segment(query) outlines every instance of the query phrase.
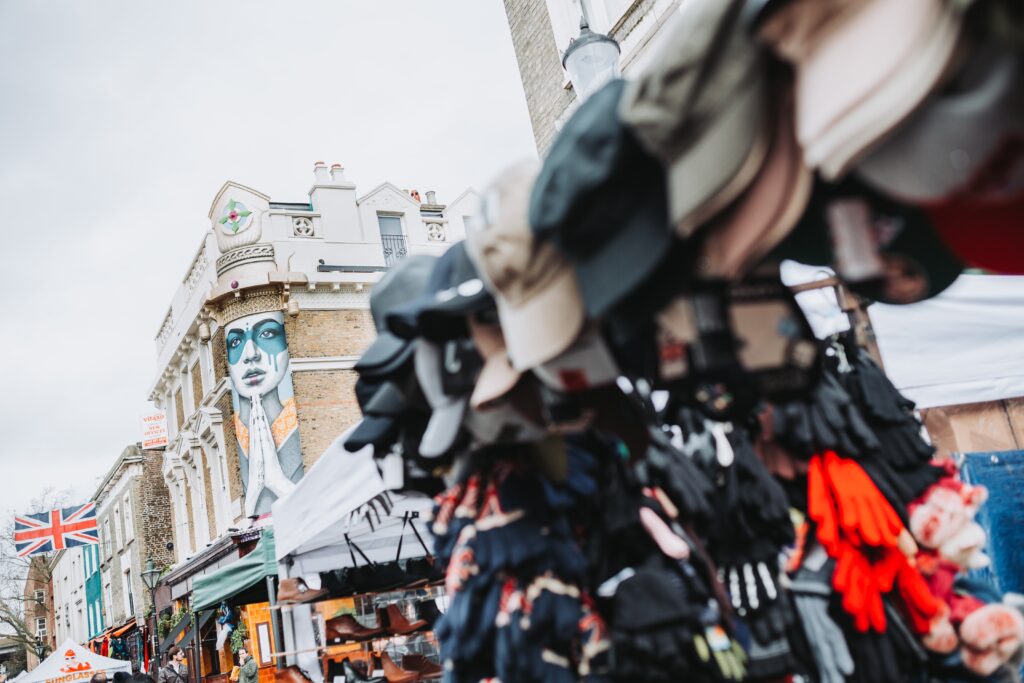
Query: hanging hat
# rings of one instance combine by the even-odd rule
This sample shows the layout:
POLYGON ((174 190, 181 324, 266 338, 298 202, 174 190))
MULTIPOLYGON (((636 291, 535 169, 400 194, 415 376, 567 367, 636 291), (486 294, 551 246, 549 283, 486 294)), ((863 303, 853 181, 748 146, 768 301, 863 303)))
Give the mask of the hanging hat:
POLYGON ((436 458, 447 454, 456 444, 466 412, 469 397, 468 393, 451 395, 445 393, 442 375, 442 367, 445 363, 441 346, 427 340, 421 339, 417 341, 415 355, 415 372, 420 387, 431 409, 430 419, 420 443, 419 453, 426 458, 436 458))
POLYGON ((961 6, 970 3, 941 0, 796 0, 772 13, 759 32, 781 57, 792 62, 796 70, 797 137, 804 150, 806 163, 829 179, 836 179, 918 107, 939 86, 956 51, 962 21, 961 6))
POLYGON ((492 306, 492 300, 466 254, 466 245, 463 240, 454 244, 437 259, 426 283, 417 296, 388 311, 384 319, 388 328, 396 336, 406 339, 422 336, 438 341, 468 334, 464 319, 466 315, 492 306))
POLYGON ((622 373, 619 369, 610 350, 596 327, 591 327, 578 338, 568 350, 558 356, 534 368, 533 372, 546 387, 561 393, 573 393, 613 384, 622 373))
POLYGON ((521 377, 521 372, 515 369, 508 356, 503 334, 499 325, 482 323, 470 318, 468 324, 473 342, 483 358, 484 363, 471 396, 470 403, 471 407, 476 409, 483 408, 507 394, 515 385, 521 377))
POLYGON ((494 299, 487 290, 468 254, 465 241, 460 241, 450 248, 446 256, 439 260, 439 275, 445 275, 440 280, 441 289, 428 293, 429 297, 421 308, 416 321, 420 335, 434 341, 439 341, 468 336, 466 317, 494 307, 494 299))
POLYGON ((467 250, 480 275, 494 296, 509 357, 516 368, 522 370, 542 362, 564 350, 577 335, 583 323, 584 309, 573 270, 552 243, 543 241, 531 229, 526 215, 536 171, 535 163, 523 163, 511 168, 501 175, 483 196, 484 227, 467 235, 467 250))
POLYGON ((1005 198, 1024 189, 1024 54, 999 44, 973 46, 971 56, 952 82, 910 117, 899 130, 856 166, 857 173, 878 190, 902 200, 923 203, 942 201, 953 198, 968 199, 1005 198))
POLYGON ((792 92, 779 93, 780 106, 767 158, 750 186, 731 208, 707 227, 698 262, 698 273, 705 277, 739 278, 751 269, 787 235, 803 214, 811 194, 813 175, 803 162, 802 154, 795 138, 792 92))
MULTIPOLYGON (((587 312, 592 317, 600 316, 640 285, 662 260, 671 239, 667 221, 667 200, 664 170, 656 158, 644 150, 631 131, 619 120, 617 112, 626 83, 613 80, 585 101, 564 126, 550 149, 529 200, 529 224, 539 240, 553 242, 572 264, 587 312)), ((522 367, 514 340, 503 320, 512 359, 522 367)), ((550 357, 565 349, 578 331, 578 326, 559 349, 549 349, 550 357)), ((574 322, 583 323, 571 309, 574 322)))
POLYGON ((354 368, 360 375, 374 378, 389 375, 412 356, 412 347, 407 341, 392 334, 384 325, 387 312, 403 305, 420 294, 425 286, 437 258, 427 255, 413 255, 400 260, 372 289, 370 295, 370 310, 377 332, 377 337, 356 363, 354 368))
POLYGON ((649 69, 627 87, 619 113, 649 153, 661 159, 668 171, 669 218, 681 236, 686 237, 733 200, 747 187, 764 160, 770 130, 765 53, 751 35, 744 0, 689 0, 681 8, 660 53, 653 60, 649 69))

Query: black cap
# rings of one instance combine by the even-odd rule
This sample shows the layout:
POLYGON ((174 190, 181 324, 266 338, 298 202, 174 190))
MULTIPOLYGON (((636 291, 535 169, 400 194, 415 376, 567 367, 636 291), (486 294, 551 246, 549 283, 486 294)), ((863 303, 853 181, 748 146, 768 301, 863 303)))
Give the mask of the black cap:
POLYGON ((373 445, 377 449, 381 449, 395 439, 399 432, 400 421, 391 417, 381 417, 366 415, 347 438, 343 446, 348 452, 356 452, 369 445, 373 445))
POLYGON ((391 310, 401 306, 421 295, 426 285, 437 258, 429 255, 413 255, 400 260, 373 288, 370 295, 370 309, 378 335, 374 341, 363 353, 353 368, 363 377, 377 379, 394 374, 412 358, 412 348, 409 341, 395 336, 385 327, 385 316, 391 310))
POLYGON ((534 186, 529 209, 530 226, 540 238, 551 240, 574 266, 588 313, 591 317, 600 316, 641 284, 663 259, 673 238, 669 228, 667 184, 664 168, 659 161, 644 150, 631 131, 617 116, 625 82, 617 79, 609 83, 589 98, 569 120, 555 140, 534 186))
POLYGON ((418 297, 389 311, 385 317, 388 330, 399 337, 407 339, 423 336, 433 341, 441 341, 459 336, 468 336, 468 330, 464 321, 465 316, 494 306, 493 298, 487 291, 474 266, 467 255, 465 241, 460 241, 453 245, 437 259, 428 281, 418 297))
POLYGON ((495 309, 495 301, 486 288, 467 252, 465 241, 460 241, 451 247, 446 254, 450 259, 450 269, 444 288, 434 292, 431 299, 424 306, 418 317, 418 327, 421 336, 438 342, 459 337, 469 337, 469 331, 465 321, 466 317, 489 309, 495 309))

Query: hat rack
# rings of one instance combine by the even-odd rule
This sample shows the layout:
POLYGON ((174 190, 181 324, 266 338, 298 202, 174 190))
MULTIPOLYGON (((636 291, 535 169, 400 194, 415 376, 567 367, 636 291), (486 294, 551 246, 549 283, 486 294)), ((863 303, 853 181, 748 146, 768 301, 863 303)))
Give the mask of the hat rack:
POLYGON ((847 317, 854 341, 857 346, 867 351, 878 366, 884 370, 884 366, 873 328, 866 310, 866 305, 862 304, 860 297, 850 291, 838 277, 833 274, 821 279, 789 286, 794 295, 804 292, 831 288, 835 292, 836 298, 840 311, 847 317))

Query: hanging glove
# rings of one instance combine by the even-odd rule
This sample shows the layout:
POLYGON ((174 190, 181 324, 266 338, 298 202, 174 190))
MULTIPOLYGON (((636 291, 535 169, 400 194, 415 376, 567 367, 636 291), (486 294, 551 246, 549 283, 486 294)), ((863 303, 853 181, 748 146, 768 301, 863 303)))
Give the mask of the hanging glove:
POLYGON ((801 623, 816 666, 818 670, 820 683, 844 683, 846 677, 854 672, 854 663, 842 631, 829 614, 829 602, 832 592, 829 582, 836 563, 827 560, 819 547, 817 552, 811 551, 805 558, 804 565, 797 571, 790 586, 793 595, 794 605, 801 623))

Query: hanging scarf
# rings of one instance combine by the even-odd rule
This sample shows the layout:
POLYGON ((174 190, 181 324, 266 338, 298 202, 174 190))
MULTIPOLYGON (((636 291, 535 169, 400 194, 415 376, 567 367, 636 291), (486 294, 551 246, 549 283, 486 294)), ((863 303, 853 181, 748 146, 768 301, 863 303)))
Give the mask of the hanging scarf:
POLYGON ((281 466, 268 418, 262 404, 262 396, 256 395, 250 399, 249 432, 249 474, 246 492, 246 513, 248 517, 255 514, 257 501, 265 487, 280 498, 290 492, 296 485, 285 476, 281 466))

